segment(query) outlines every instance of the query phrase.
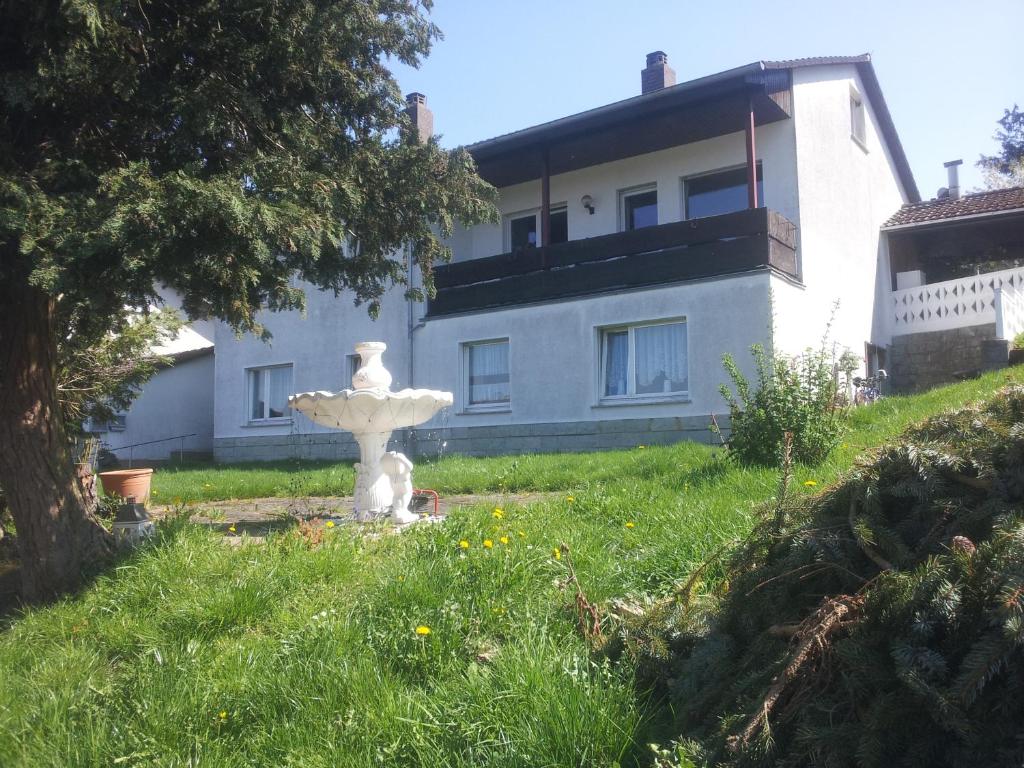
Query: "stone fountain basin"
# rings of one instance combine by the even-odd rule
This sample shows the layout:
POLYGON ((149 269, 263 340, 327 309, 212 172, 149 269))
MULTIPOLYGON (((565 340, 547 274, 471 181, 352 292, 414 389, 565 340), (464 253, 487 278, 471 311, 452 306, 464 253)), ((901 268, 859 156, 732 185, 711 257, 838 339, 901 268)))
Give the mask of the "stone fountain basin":
POLYGON ((356 433, 372 432, 377 433, 415 426, 429 420, 440 410, 453 404, 452 393, 425 389, 406 389, 395 392, 377 388, 347 389, 336 392, 317 391, 297 394, 289 398, 289 406, 302 412, 313 421, 323 426, 341 429, 356 433))

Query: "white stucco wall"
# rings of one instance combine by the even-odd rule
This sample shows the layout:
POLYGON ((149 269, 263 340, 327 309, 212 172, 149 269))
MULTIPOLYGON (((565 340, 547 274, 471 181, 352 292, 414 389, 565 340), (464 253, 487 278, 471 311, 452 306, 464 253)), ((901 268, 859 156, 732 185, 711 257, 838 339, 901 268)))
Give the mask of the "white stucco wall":
POLYGON ((463 426, 700 416, 724 411, 718 386, 726 380, 721 355, 731 352, 746 370, 750 370, 749 346, 756 342, 767 343, 770 330, 768 273, 757 273, 653 289, 620 293, 432 320, 416 331, 416 384, 455 392, 455 407, 430 425, 463 426), (599 405, 599 329, 608 325, 682 318, 687 320, 689 401, 659 404, 599 405), (500 413, 466 413, 462 343, 499 338, 509 338, 511 409, 500 413))
MULTIPOLYGON (((739 132, 715 138, 599 165, 551 177, 551 202, 553 207, 565 205, 567 210, 569 238, 575 240, 619 232, 619 191, 653 183, 657 185, 659 224, 684 220, 683 178, 744 165, 746 161, 744 134, 739 132), (590 215, 579 202, 585 194, 594 199, 595 213, 590 215)), ((795 153, 792 120, 785 120, 758 128, 757 134, 758 159, 762 162, 764 197, 767 205, 796 223, 798 216, 795 153)), ((503 223, 480 225, 468 231, 458 230, 449 242, 455 261, 492 256, 509 251, 504 228, 505 217, 511 214, 528 213, 539 208, 541 201, 541 182, 537 179, 501 189, 499 204, 503 223)))
POLYGON ((207 353, 199 357, 185 360, 158 372, 146 385, 127 413, 124 431, 100 434, 103 446, 113 451, 121 462, 128 462, 129 449, 115 450, 123 447, 183 435, 195 434, 183 440, 174 440, 133 448, 130 453, 134 460, 165 460, 182 449, 187 452, 212 453, 215 355, 207 353))
POLYGON ((227 326, 219 325, 216 332, 217 366, 215 382, 214 433, 217 438, 261 436, 325 431, 302 416, 285 423, 254 425, 247 421, 246 370, 252 367, 293 364, 293 391, 334 390, 349 386, 347 355, 354 353, 354 344, 363 341, 383 341, 389 345, 383 360, 394 376, 393 389, 405 388, 409 380, 408 361, 408 306, 399 288, 385 294, 377 321, 369 318, 366 305, 355 306, 351 294, 334 295, 305 286, 307 297, 306 315, 296 312, 262 312, 259 319, 272 334, 272 340, 266 343, 251 335, 238 338, 227 326))
MULTIPOLYGON (((409 306, 395 289, 384 298, 380 319, 372 322, 350 299, 309 290, 308 313, 265 314, 262 319, 275 338, 268 345, 254 338, 237 339, 224 327, 217 328, 215 438, 241 438, 304 434, 325 431, 301 417, 276 425, 249 425, 246 416, 246 368, 268 365, 293 364, 293 392, 348 386, 346 357, 358 341, 383 340, 390 346, 384 361, 393 374, 395 390, 409 385, 452 390, 457 406, 430 426, 473 426, 701 416, 724 409, 717 387, 726 380, 720 357, 728 351, 750 372, 749 345, 759 341, 791 353, 819 343, 837 298, 841 301, 832 332, 833 339, 861 354, 864 342, 878 337, 872 326, 878 288, 879 226, 905 199, 855 67, 832 66, 794 70, 794 118, 757 128, 757 150, 763 169, 765 204, 797 224, 803 285, 764 272, 422 321, 424 305, 414 305, 414 347, 408 341, 409 306), (682 317, 687 320, 690 393, 687 403, 599 405, 599 329, 604 326, 682 317), (464 413, 462 343, 497 338, 510 338, 511 408, 506 412, 464 413), (849 97, 851 85, 864 97, 867 113, 867 152, 851 139, 849 97), (416 361, 410 378, 410 352, 416 361)), ((683 178, 744 164, 745 152, 742 132, 551 177, 551 204, 567 206, 570 239, 580 239, 619 231, 619 190, 657 183, 660 224, 683 220, 683 178), (593 196, 597 212, 590 216, 578 201, 585 194, 593 196)), ((506 252, 504 217, 540 207, 539 179, 500 190, 501 224, 458 230, 450 241, 456 262, 506 252)))
POLYGON ((879 226, 906 200, 894 166, 881 136, 875 113, 853 65, 800 68, 793 71, 794 120, 799 204, 799 235, 804 289, 795 288, 779 280, 772 281, 776 300, 776 347, 792 354, 820 341, 837 300, 840 304, 834 318, 831 338, 861 356, 866 342, 877 338, 875 314, 880 272, 879 226), (867 111, 866 150, 851 138, 850 96, 851 86, 861 94, 867 111))

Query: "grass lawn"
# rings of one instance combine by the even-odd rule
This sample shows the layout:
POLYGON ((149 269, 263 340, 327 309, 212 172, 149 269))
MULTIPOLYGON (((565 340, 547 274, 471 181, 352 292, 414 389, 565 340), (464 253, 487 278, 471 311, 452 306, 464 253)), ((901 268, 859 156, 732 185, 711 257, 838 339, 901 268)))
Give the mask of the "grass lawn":
MULTIPOLYGON (((557 498, 523 507, 461 509, 441 524, 420 526, 395 536, 341 526, 329 530, 319 546, 294 529, 263 544, 229 548, 212 531, 177 520, 164 524, 158 539, 104 575, 79 597, 11 619, 0 632, 0 766, 532 766, 629 765, 646 760, 646 742, 657 737, 658 707, 633 686, 630 669, 593 660, 575 628, 571 591, 562 588, 570 557, 589 598, 595 603, 613 596, 662 594, 715 547, 748 531, 754 507, 774 492, 776 473, 733 468, 708 447, 681 445, 597 454, 466 459, 450 458, 418 467, 417 484, 447 492, 559 490, 557 498), (565 542, 571 555, 556 560, 552 551, 565 542)), ((154 476, 158 499, 200 500, 250 496, 350 494, 351 466, 280 463, 269 469, 263 465, 165 470, 154 476)), ((892 398, 856 412, 842 447, 827 465, 797 477, 818 482, 814 492, 849 467, 855 456, 931 413, 985 395, 1008 380, 1024 381, 1022 368, 910 398, 892 398)))

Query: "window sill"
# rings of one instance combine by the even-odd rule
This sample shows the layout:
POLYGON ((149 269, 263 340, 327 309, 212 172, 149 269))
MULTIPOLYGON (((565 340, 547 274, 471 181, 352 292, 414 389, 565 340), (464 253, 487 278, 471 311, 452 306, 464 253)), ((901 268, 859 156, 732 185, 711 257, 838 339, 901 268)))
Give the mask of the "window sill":
POLYGON ((258 420, 249 421, 241 424, 241 428, 255 428, 276 426, 289 425, 293 424, 293 419, 289 417, 258 420))
POLYGON ((693 402, 688 393, 666 396, 628 396, 613 398, 606 398, 602 399, 590 407, 594 408, 623 407, 646 405, 673 404, 684 404, 693 402))
POLYGON ((865 154, 869 154, 869 150, 864 140, 861 139, 854 134, 851 133, 851 139, 865 154))
POLYGON ((473 415, 482 414, 505 413, 512 413, 512 408, 510 404, 499 404, 497 405, 489 405, 467 406, 458 411, 458 415, 473 415))

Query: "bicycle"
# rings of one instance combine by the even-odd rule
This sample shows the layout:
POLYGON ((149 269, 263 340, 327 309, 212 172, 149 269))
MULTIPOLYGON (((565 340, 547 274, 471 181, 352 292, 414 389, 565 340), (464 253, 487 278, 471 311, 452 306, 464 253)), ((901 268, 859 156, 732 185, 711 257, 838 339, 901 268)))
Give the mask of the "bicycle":
POLYGON ((854 399, 854 405, 864 405, 876 402, 882 398, 882 383, 889 377, 884 369, 879 369, 873 376, 865 377, 855 377, 851 380, 855 388, 854 399))

